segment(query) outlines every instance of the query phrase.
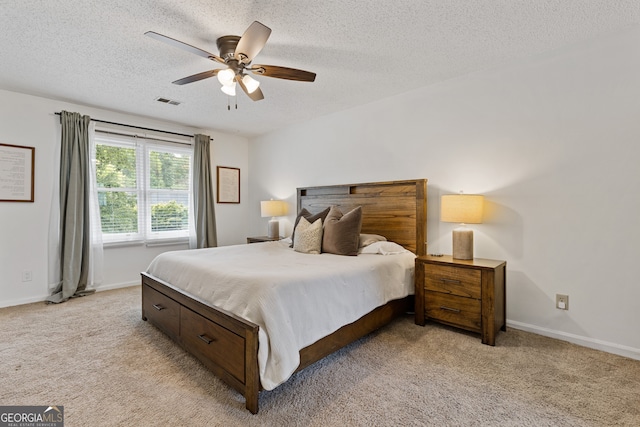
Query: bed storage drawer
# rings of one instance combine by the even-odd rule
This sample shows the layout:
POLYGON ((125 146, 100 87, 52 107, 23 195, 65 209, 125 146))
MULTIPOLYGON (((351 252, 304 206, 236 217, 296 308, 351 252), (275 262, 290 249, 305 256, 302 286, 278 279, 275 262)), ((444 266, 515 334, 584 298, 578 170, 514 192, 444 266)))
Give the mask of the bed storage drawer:
POLYGON ((148 286, 143 286, 142 293, 143 312, 147 319, 157 327, 168 335, 173 339, 177 339, 179 331, 180 305, 172 299, 148 286))
POLYGON ((244 363, 245 339, 212 321, 182 306, 180 316, 180 334, 183 345, 206 364, 205 360, 210 360, 243 383, 245 382, 245 368, 244 363))
POLYGON ((481 332, 481 304, 480 300, 469 298, 461 297, 435 292, 425 292, 425 314, 428 318, 432 318, 448 324, 456 326, 472 331, 477 332, 481 332))

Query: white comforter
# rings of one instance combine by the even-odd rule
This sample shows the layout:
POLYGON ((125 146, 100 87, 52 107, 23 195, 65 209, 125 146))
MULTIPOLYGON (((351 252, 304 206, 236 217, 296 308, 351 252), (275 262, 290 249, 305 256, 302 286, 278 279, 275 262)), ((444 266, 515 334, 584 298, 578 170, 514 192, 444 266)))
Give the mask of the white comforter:
POLYGON ((152 261, 147 272, 219 307, 234 313, 260 326, 258 359, 261 383, 264 389, 271 390, 289 378, 299 365, 299 350, 359 318, 373 309, 391 300, 401 298, 413 293, 413 271, 415 255, 410 252, 393 255, 360 254, 356 257, 327 254, 315 255, 298 253, 280 241, 205 249, 168 252, 160 255, 152 261))

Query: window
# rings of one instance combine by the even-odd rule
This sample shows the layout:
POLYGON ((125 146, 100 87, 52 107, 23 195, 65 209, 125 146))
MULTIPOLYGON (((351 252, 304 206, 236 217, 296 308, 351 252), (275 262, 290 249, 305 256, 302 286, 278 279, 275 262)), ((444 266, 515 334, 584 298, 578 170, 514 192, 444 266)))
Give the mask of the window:
POLYGON ((192 151, 189 147, 182 145, 96 132, 96 176, 102 235, 104 243, 130 241, 156 241, 160 239, 180 239, 189 237, 190 207, 190 188, 192 151))

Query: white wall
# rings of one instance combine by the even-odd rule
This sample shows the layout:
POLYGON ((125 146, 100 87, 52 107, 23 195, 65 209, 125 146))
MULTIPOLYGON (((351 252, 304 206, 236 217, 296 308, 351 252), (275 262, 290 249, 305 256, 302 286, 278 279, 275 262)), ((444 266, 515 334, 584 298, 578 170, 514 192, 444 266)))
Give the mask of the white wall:
MULTIPOLYGON (((251 231, 255 234, 263 233, 267 222, 256 214, 259 200, 274 196, 287 198, 295 211, 295 188, 300 186, 422 178, 428 178, 428 252, 451 253, 451 224, 439 222, 439 195, 454 192, 479 193, 486 195, 485 223, 475 226, 475 256, 508 260, 507 313, 509 325, 640 359, 640 282, 634 268, 640 256, 640 226, 638 222, 640 177, 638 162, 640 158, 640 29, 588 43, 501 68, 473 74, 292 127, 251 141, 249 165, 251 169, 250 201, 251 231), (570 295, 570 311, 555 310, 555 293, 570 295)), ((290 234, 292 216, 281 223, 290 234)))
MULTIPOLYGON (((53 113, 64 110, 86 114, 98 119, 189 134, 204 133, 212 137, 212 165, 214 172, 217 165, 241 168, 241 205, 215 204, 219 245, 244 243, 249 219, 247 207, 248 181, 248 139, 239 136, 224 134, 211 130, 190 128, 172 123, 166 123, 129 115, 12 92, 0 90, 0 143, 35 147, 35 203, 0 202, 0 307, 44 300, 49 293, 47 280, 48 268, 48 235, 52 185, 58 174, 53 160, 60 145, 60 118, 53 113), (22 271, 32 271, 32 281, 22 282, 22 271)), ((100 289, 104 289, 138 283, 140 279, 139 274, 157 254, 167 250, 186 248, 186 244, 148 248, 144 246, 105 248, 104 255, 105 261, 104 284, 100 289)))

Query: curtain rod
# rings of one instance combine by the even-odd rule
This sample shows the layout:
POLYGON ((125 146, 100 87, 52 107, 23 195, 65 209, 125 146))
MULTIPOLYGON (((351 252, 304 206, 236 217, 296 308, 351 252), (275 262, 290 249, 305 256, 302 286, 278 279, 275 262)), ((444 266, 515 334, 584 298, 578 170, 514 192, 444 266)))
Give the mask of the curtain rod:
MULTIPOLYGON (((91 121, 107 124, 122 126, 132 128, 143 130, 159 132, 163 133, 192 138, 195 135, 191 135, 174 132, 156 129, 137 126, 108 121, 91 118, 91 121)), ((61 115, 61 112, 55 112, 56 115, 61 115)))
MULTIPOLYGON (((193 146, 193 144, 189 142, 181 142, 173 140, 164 139, 151 137, 147 136, 142 137, 144 140, 159 141, 165 143, 175 144, 182 145, 193 146)), ((117 132, 100 129, 96 129, 94 132, 103 134, 123 136, 128 137, 135 136, 133 137, 138 137, 138 135, 133 135, 117 132)))

